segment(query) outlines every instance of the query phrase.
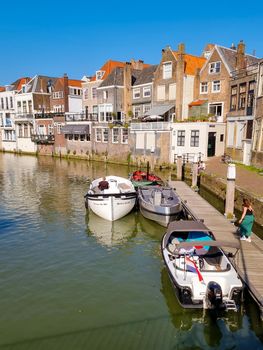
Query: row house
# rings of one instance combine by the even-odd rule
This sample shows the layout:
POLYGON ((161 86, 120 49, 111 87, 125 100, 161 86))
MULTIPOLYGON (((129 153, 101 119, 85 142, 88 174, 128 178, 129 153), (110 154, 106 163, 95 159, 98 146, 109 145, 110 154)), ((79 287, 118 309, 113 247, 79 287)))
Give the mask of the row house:
POLYGON ((24 85, 31 79, 29 78, 21 78, 9 85, 7 85, 1 89, 0 94, 0 123, 1 133, 0 131, 1 147, 2 149, 8 151, 16 151, 16 143, 15 122, 16 112, 15 97, 17 92, 21 90, 24 85))
POLYGON ((185 47, 183 43, 178 46, 178 51, 173 51, 169 46, 162 50, 162 58, 153 75, 152 94, 152 107, 146 111, 140 123, 131 122, 131 144, 134 161, 149 161, 152 156, 161 163, 170 163, 172 157, 171 154, 173 140, 172 140, 178 130, 173 130, 173 123, 182 122, 188 119, 188 106, 194 97, 195 79, 196 71, 201 69, 207 60, 203 57, 196 56, 185 53, 185 47))
POLYGON ((132 117, 132 87, 134 83, 140 75, 143 70, 148 67, 142 60, 131 60, 131 62, 126 62, 123 67, 115 67, 105 80, 101 83, 97 89, 98 115, 98 121, 94 123, 93 130, 93 149, 95 153, 109 155, 113 159, 120 159, 127 160, 130 153, 128 124, 132 117))
POLYGON ((258 67, 257 84, 257 90, 255 96, 256 96, 255 101, 255 111, 254 113, 255 115, 253 133, 252 141, 251 164, 257 167, 262 167, 263 163, 263 60, 260 60, 258 67))

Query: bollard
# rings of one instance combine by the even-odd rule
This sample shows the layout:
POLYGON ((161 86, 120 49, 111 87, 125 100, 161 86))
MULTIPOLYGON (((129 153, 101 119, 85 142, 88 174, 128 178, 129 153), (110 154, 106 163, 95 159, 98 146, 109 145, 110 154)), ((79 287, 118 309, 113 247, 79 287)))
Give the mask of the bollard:
POLYGON ((153 145, 151 148, 151 152, 150 165, 150 169, 153 173, 154 169, 154 154, 155 150, 153 145))
POLYGON ((196 189, 197 188, 197 184, 198 170, 198 159, 196 154, 195 153, 193 162, 192 167, 192 188, 196 189))
POLYGON ((178 152, 177 159, 177 180, 181 181, 182 179, 182 157, 181 153, 178 152))
POLYGON ((225 214, 224 214, 227 218, 232 219, 234 218, 234 207, 235 189, 236 169, 235 164, 230 164, 228 165, 227 174, 227 182, 226 193, 225 210, 225 214))

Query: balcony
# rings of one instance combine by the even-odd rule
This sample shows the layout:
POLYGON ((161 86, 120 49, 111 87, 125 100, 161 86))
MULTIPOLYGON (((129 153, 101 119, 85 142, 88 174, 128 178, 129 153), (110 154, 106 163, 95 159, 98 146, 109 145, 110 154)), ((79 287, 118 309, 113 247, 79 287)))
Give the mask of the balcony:
POLYGON ((53 135, 44 135, 32 134, 31 137, 31 141, 38 144, 54 144, 55 140, 55 136, 53 135))
POLYGON ((30 114, 26 113, 18 113, 15 117, 16 120, 29 120, 33 119, 34 116, 31 112, 30 114))
POLYGON ((164 131, 171 130, 172 126, 173 125, 169 122, 151 122, 133 123, 131 121, 130 130, 132 131, 136 131, 143 130, 141 131, 150 130, 156 131, 154 130, 164 131))
POLYGON ((55 117, 64 117, 65 114, 62 112, 44 112, 42 113, 36 113, 35 115, 35 119, 53 119, 55 117))
POLYGON ((73 121, 84 121, 97 122, 98 120, 98 114, 96 113, 87 113, 89 114, 83 113, 77 113, 75 114, 66 114, 65 116, 65 120, 68 121, 72 122, 73 121))

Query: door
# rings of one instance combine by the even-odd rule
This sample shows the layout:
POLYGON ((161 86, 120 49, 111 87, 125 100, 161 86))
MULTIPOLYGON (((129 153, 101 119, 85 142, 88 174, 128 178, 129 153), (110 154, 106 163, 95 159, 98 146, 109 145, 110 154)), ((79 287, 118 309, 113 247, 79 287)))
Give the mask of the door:
POLYGON ((215 155, 216 136, 216 132, 209 132, 208 137, 208 148, 207 153, 208 157, 211 157, 215 155))

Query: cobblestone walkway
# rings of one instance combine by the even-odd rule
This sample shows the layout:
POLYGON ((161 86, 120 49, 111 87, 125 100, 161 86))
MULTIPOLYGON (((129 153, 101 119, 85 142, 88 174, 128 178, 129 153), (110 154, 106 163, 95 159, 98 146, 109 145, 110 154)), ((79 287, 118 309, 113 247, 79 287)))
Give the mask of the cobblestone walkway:
MULTIPOLYGON (((257 196, 263 198, 263 175, 259 175, 259 174, 252 171, 244 168, 236 164, 236 186, 237 186, 257 196)), ((227 169, 228 165, 222 162, 221 161, 221 157, 212 157, 207 160, 206 164, 206 168, 205 172, 208 174, 212 174, 216 175, 221 178, 226 179, 227 175, 227 169)))

